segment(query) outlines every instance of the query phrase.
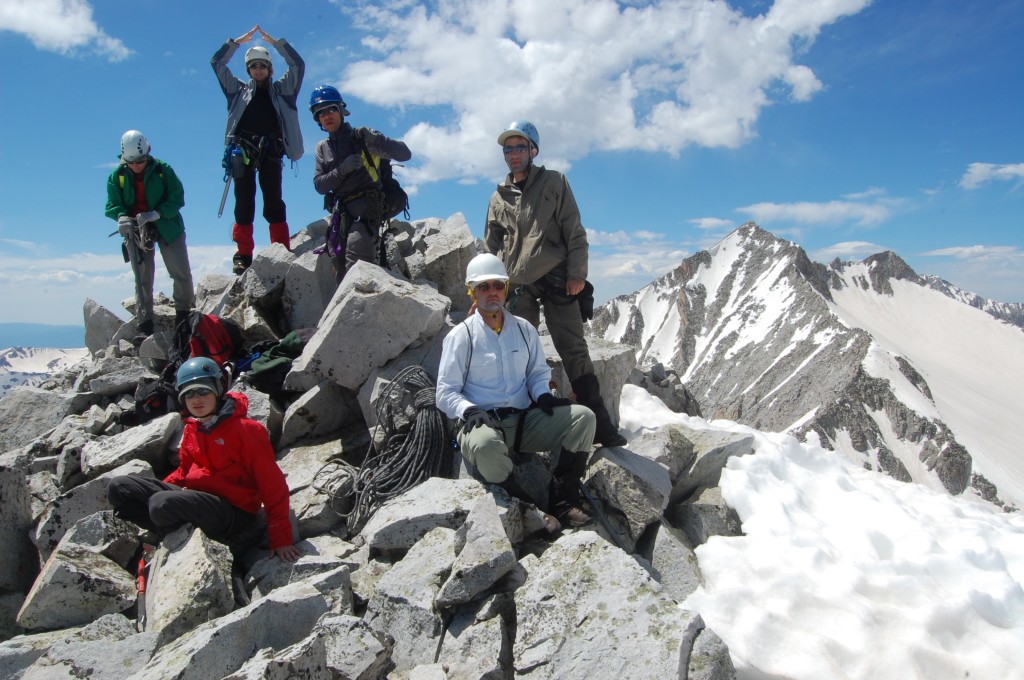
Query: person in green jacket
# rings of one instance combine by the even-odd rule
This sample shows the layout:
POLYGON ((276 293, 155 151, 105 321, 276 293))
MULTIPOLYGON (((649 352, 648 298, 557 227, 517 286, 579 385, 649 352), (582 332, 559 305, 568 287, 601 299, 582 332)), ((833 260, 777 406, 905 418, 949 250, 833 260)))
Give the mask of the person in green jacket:
POLYGON ((154 332, 153 291, 155 272, 155 247, 157 243, 165 266, 173 282, 173 299, 176 312, 175 326, 187 317, 194 304, 194 288, 186 244, 184 224, 180 211, 184 204, 184 192, 182 184, 170 165, 150 155, 151 147, 145 136, 138 130, 129 130, 122 135, 120 165, 108 175, 105 215, 118 223, 118 232, 124 239, 124 256, 131 265, 135 280, 137 341, 154 332))

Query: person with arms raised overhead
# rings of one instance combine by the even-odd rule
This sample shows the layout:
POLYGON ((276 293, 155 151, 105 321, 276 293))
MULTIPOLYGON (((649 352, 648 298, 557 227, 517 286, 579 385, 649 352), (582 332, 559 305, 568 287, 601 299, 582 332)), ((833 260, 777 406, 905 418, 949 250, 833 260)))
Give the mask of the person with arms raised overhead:
POLYGON ((509 310, 539 328, 541 307, 553 343, 561 359, 578 401, 592 410, 597 418, 596 443, 606 446, 622 446, 627 442, 616 428, 604 403, 585 337, 580 301, 588 293, 592 315, 592 289, 586 281, 588 269, 588 242, 577 205, 567 180, 561 173, 532 164, 539 151, 539 133, 532 123, 521 119, 510 124, 497 138, 510 173, 490 197, 485 228, 485 246, 488 252, 498 255, 507 267, 510 277, 509 310))
POLYGON ((173 299, 176 312, 176 325, 186 318, 194 303, 194 289, 186 243, 184 223, 180 211, 184 204, 184 192, 182 184, 170 165, 152 156, 150 143, 140 130, 130 130, 122 134, 120 164, 108 175, 105 214, 117 222, 119 235, 124 239, 123 251, 126 262, 130 262, 135 279, 137 344, 154 332, 153 292, 155 273, 155 248, 158 244, 162 259, 173 284, 173 299))
POLYGON ((382 184, 383 171, 389 170, 390 161, 404 162, 411 158, 411 153, 406 143, 386 137, 380 132, 367 127, 353 128, 344 119, 350 113, 338 90, 332 86, 324 85, 313 89, 309 107, 315 121, 329 136, 317 144, 314 177, 314 187, 318 193, 325 196, 325 208, 332 210, 332 221, 337 218, 340 242, 332 244, 329 237, 327 247, 335 268, 336 279, 340 282, 349 267, 359 260, 376 263, 376 249, 381 227, 393 211, 389 208, 382 184))
POLYGON ((241 37, 228 40, 213 56, 211 64, 227 100, 228 114, 225 142, 229 149, 233 146, 239 147, 245 160, 241 177, 235 177, 235 202, 232 238, 236 244, 236 252, 233 258, 233 273, 242 274, 251 265, 254 249, 253 229, 257 176, 263 199, 263 215, 269 224, 270 242, 282 244, 290 250, 290 237, 286 214, 286 206, 282 198, 282 172, 284 154, 295 163, 303 155, 303 142, 299 125, 296 101, 304 76, 304 61, 285 39, 273 39, 257 25, 241 37), (267 49, 261 46, 253 46, 245 52, 245 65, 249 80, 238 79, 229 68, 228 64, 240 45, 251 41, 257 32, 265 42, 275 47, 283 57, 288 67, 282 76, 275 81, 272 59, 267 49))
POLYGON ((179 452, 179 466, 162 481, 135 475, 116 476, 108 485, 108 499, 117 516, 162 536, 188 523, 202 530, 208 537, 229 546, 238 558, 251 548, 260 546, 268 532, 270 552, 286 561, 296 561, 302 553, 294 544, 289 507, 289 490, 283 473, 277 464, 267 431, 261 424, 247 417, 248 399, 244 394, 224 391, 224 375, 215 361, 198 356, 183 363, 176 373, 176 389, 187 414, 179 452), (261 505, 266 511, 266 522, 258 515, 261 505))
MULTIPOLYGON (((504 309, 509 278, 501 261, 492 254, 480 254, 468 263, 465 282, 475 306, 467 319, 444 338, 436 389, 436 404, 451 420, 459 422, 456 438, 463 456, 488 483, 496 484, 523 501, 535 502, 514 480, 512 452, 552 451, 556 457, 548 504, 559 521, 578 527, 591 519, 581 508, 580 484, 586 467, 595 430, 595 416, 590 409, 552 395, 549 385, 551 375, 536 328, 504 309)), ((556 531, 561 527, 549 517, 548 531, 556 531)))

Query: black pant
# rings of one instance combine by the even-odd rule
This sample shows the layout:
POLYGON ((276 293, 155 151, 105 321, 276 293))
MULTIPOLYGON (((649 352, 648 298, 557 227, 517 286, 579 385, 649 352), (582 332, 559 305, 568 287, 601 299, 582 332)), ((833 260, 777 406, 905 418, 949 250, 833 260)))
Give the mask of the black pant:
POLYGON ((253 224, 255 213, 255 201, 257 173, 263 198, 263 216, 269 224, 286 222, 286 207, 282 197, 283 158, 276 156, 265 156, 260 160, 258 171, 250 165, 245 165, 243 177, 236 179, 234 189, 235 203, 234 216, 236 224, 247 225, 253 224))
POLYGON ((132 475, 114 477, 109 484, 107 495, 117 517, 132 522, 145 529, 165 535, 185 524, 191 524, 200 529, 210 538, 233 547, 244 548, 241 542, 253 544, 259 540, 261 532, 259 517, 238 508, 218 496, 204 492, 186 489, 155 479, 132 475))

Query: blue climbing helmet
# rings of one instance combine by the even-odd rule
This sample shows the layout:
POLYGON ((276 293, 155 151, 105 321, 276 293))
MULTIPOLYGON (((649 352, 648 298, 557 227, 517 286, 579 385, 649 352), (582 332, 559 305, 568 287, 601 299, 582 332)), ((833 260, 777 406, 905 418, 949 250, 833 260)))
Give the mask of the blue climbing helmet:
POLYGON ((339 92, 335 87, 328 85, 320 85, 313 90, 310 96, 309 105, 309 109, 313 116, 314 120, 318 120, 316 114, 319 109, 329 105, 338 106, 343 116, 349 115, 346 105, 339 92))
POLYGON ((509 124, 507 128, 499 134, 497 141, 500 146, 504 146, 505 142, 509 137, 517 136, 526 137, 539 152, 539 133, 536 127, 530 121, 524 120, 516 120, 509 124))
POLYGON ((179 395, 187 388, 192 385, 199 385, 212 388, 218 397, 223 396, 223 373, 215 361, 206 357, 195 357, 184 362, 179 368, 176 375, 176 389, 179 395))

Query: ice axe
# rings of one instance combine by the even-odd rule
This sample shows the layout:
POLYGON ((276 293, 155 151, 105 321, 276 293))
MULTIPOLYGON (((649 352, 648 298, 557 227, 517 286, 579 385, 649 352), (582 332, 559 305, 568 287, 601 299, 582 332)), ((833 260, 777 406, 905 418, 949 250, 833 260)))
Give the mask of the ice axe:
POLYGON ((244 172, 245 159, 240 148, 235 143, 225 148, 224 157, 222 161, 222 166, 225 171, 224 180, 225 186, 219 206, 218 213, 218 219, 222 216, 232 179, 241 177, 244 172))
POLYGON ((137 628, 138 632, 144 632, 146 624, 146 602, 147 576, 149 565, 148 557, 151 561, 155 546, 147 544, 142 545, 143 552, 138 562, 137 569, 136 583, 137 587, 137 628))

